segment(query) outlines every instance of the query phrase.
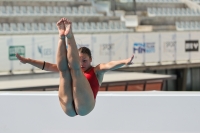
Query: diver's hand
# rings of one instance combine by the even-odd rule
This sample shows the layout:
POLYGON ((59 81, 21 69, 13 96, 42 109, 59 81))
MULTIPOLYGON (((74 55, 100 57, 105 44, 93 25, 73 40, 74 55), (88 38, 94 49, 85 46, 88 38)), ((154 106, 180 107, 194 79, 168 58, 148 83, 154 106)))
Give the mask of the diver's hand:
POLYGON ((28 63, 28 58, 23 57, 21 56, 17 53, 16 52, 16 56, 20 62, 24 64, 28 63))

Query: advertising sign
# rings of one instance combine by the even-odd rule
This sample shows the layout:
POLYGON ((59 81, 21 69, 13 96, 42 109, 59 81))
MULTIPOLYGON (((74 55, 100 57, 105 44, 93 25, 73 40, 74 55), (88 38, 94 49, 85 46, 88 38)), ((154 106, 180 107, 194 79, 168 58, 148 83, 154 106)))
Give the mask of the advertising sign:
POLYGON ((199 41, 197 40, 186 40, 185 43, 185 51, 188 52, 198 52, 199 50, 199 41))
POLYGON ((134 64, 139 64, 144 63, 144 58, 145 54, 144 56, 145 51, 144 36, 144 34, 140 33, 130 33, 128 37, 129 41, 128 40, 129 44, 129 47, 128 52, 130 57, 133 53, 134 55, 134 61, 133 59, 134 64))
POLYGON ((93 59, 93 64, 97 65, 97 64, 101 63, 105 63, 109 62, 113 55, 115 51, 114 50, 115 45, 111 42, 111 39, 110 34, 94 34, 92 38, 93 52, 93 57, 96 59, 93 59))
POLYGON ((161 63, 174 63, 176 59, 176 55, 177 39, 176 41, 177 36, 176 33, 170 32, 168 33, 161 33, 160 36, 160 40, 161 44, 160 48, 161 50, 159 54, 161 59, 161 63))
POLYGON ((9 60, 18 60, 16 56, 16 52, 17 53, 21 56, 25 57, 25 46, 9 46, 9 60))
POLYGON ((200 38, 199 36, 199 32, 191 32, 190 35, 190 40, 186 40, 185 43, 185 51, 188 52, 189 52, 190 56, 190 61, 193 62, 197 62, 195 61, 199 62, 200 61, 200 57, 199 42, 200 38))
POLYGON ((55 53, 58 50, 55 50, 55 45, 58 45, 58 42, 54 42, 54 36, 50 35, 35 35, 32 41, 32 44, 34 49, 33 54, 33 58, 39 60, 48 62, 53 63, 54 63, 55 53))
POLYGON ((19 36, 15 35, 16 36, 12 36, 11 39, 10 44, 9 42, 8 48, 7 48, 10 53, 9 54, 9 58, 11 61, 10 60, 11 69, 14 71, 32 71, 30 70, 34 67, 29 64, 24 64, 20 63, 20 61, 15 57, 15 53, 13 52, 16 52, 23 56, 27 58, 32 58, 33 56, 33 50, 34 50, 32 46, 32 38, 34 38, 30 35, 23 36, 19 36))

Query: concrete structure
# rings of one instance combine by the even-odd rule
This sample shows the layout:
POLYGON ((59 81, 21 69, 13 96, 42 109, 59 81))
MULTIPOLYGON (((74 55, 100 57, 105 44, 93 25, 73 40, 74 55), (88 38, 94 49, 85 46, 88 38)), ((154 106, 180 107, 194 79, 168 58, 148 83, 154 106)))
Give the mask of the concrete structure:
POLYGON ((60 107, 57 92, 0 92, 0 132, 3 133, 64 133, 134 133, 199 133, 200 131, 199 121, 200 117, 200 106, 199 108, 200 100, 200 93, 196 92, 156 92, 138 92, 130 93, 120 92, 99 93, 96 100, 96 105, 93 111, 88 116, 78 116, 71 118, 65 115, 60 107))

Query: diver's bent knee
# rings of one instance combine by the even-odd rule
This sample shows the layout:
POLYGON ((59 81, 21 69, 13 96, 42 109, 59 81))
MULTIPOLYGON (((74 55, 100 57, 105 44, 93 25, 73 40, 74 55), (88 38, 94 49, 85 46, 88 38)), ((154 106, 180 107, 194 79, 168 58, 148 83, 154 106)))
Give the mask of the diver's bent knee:
POLYGON ((73 117, 77 115, 74 109, 72 108, 67 108, 64 110, 63 108, 64 113, 70 117, 73 117))
POLYGON ((85 116, 89 114, 93 109, 94 107, 91 106, 90 108, 84 108, 86 107, 82 108, 79 108, 77 111, 77 113, 81 116, 85 116))
POLYGON ((80 111, 77 113, 81 116, 85 116, 89 114, 91 112, 84 111, 80 111))
POLYGON ((75 110, 72 105, 73 104, 71 104, 68 102, 66 103, 59 97, 61 107, 65 114, 71 117, 73 117, 77 115, 76 111, 75 110))
POLYGON ((66 112, 64 113, 70 117, 75 117, 77 114, 74 112, 66 112))

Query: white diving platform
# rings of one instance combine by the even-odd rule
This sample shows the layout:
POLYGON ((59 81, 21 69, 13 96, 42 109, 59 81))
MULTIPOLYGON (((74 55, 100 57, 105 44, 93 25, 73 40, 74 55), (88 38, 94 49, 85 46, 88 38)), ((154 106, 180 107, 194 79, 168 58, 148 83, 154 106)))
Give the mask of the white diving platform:
POLYGON ((96 101, 96 105, 93 111, 89 115, 83 116, 69 117, 65 115, 60 106, 57 92, 44 91, 42 92, 33 92, 29 91, 25 92, 0 91, 0 133, 200 133, 200 128, 199 124, 200 116, 200 92, 170 92, 156 91, 134 92, 99 92, 96 101))

